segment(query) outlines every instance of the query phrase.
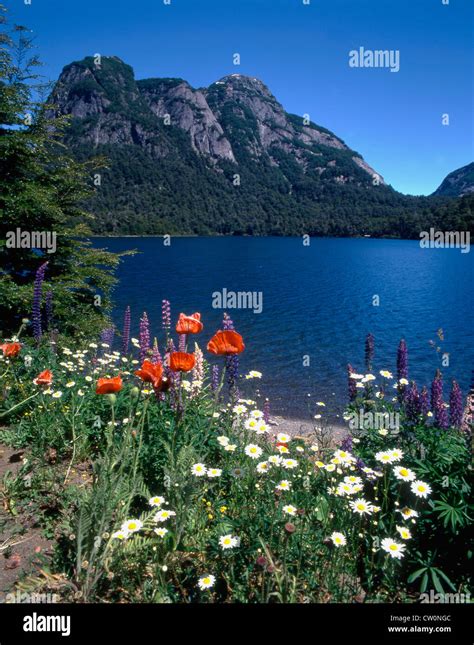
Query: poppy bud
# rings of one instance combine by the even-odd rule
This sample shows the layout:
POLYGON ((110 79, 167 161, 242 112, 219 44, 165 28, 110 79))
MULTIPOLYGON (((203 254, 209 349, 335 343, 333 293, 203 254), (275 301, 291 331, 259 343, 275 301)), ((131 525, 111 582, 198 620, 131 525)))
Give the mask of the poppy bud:
POLYGON ((285 530, 290 534, 294 533, 296 529, 295 530, 295 525, 290 522, 289 522, 285 524, 285 530))
POLYGON ((139 395, 139 388, 135 386, 131 389, 130 394, 133 398, 137 398, 139 395))
POLYGON ((116 402, 116 395, 114 394, 108 394, 107 397, 111 404, 112 405, 114 405, 116 402))
POLYGON ((259 556, 256 561, 256 563, 258 566, 265 567, 267 563, 267 559, 263 556, 259 556))

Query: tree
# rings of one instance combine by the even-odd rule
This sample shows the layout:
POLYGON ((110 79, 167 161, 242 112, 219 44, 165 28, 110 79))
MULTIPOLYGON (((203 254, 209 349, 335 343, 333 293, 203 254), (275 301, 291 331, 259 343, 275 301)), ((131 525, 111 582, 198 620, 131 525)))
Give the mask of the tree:
POLYGON ((42 97, 47 89, 36 70, 40 62, 31 52, 33 45, 29 31, 22 26, 7 27, 4 7, 0 5, 1 32, 0 37, 0 328, 3 336, 15 330, 22 318, 29 317, 32 309, 34 279, 38 268, 47 261, 43 294, 52 292, 54 323, 61 333, 87 335, 96 333, 106 325, 111 304, 110 293, 115 281, 114 270, 121 257, 101 249, 93 249, 87 238, 91 231, 86 223, 94 217, 82 209, 82 204, 93 192, 91 176, 98 167, 97 161, 80 163, 71 156, 61 141, 68 124, 67 118, 56 118, 52 107, 42 97), (49 234, 49 250, 32 238, 28 247, 28 237, 34 233, 49 234))

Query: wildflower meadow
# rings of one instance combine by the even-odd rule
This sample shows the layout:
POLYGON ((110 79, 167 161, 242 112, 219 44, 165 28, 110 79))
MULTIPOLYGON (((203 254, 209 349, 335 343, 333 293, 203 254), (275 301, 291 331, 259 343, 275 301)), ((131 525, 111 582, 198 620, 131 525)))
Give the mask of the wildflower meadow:
POLYGON ((338 603, 415 602, 425 592, 468 594, 471 553, 467 538, 471 518, 468 476, 473 398, 465 400, 455 381, 444 399, 442 373, 437 371, 430 389, 410 381, 408 347, 401 340, 393 372, 376 362, 376 339, 367 335, 364 367, 348 366, 348 402, 343 411, 345 426, 341 436, 325 420, 325 401, 317 401, 313 432, 300 437, 272 421, 271 402, 253 394, 266 380, 260 371, 240 372, 239 357, 253 338, 243 338, 226 314, 220 330, 209 330, 201 313, 172 315, 169 302, 163 301, 160 338, 154 338, 146 312, 139 319, 139 338, 131 338, 131 310, 126 308, 122 333, 108 326, 98 338, 79 342, 50 329, 51 299, 41 297, 42 267, 37 274, 32 319, 24 319, 17 334, 1 340, 1 375, 0 442, 24 452, 17 473, 6 473, 1 486, 2 504, 10 515, 28 514, 53 544, 51 557, 35 572, 16 582, 20 590, 57 593, 63 602, 245 603, 338 603))

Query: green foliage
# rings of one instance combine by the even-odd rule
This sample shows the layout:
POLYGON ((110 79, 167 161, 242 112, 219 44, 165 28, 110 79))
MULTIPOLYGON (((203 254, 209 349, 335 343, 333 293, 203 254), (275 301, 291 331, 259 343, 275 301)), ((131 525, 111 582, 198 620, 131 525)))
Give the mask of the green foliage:
POLYGON ((77 163, 61 142, 68 122, 63 118, 52 121, 50 107, 39 98, 44 89, 35 70, 39 60, 30 54, 31 41, 25 28, 15 28, 12 37, 5 28, 1 36, 4 45, 0 59, 0 267, 0 317, 3 336, 11 334, 19 325, 21 319, 31 314, 34 276, 39 266, 47 260, 48 264, 43 294, 50 290, 53 294, 54 322, 65 333, 93 334, 104 327, 110 307, 110 291, 114 283, 113 271, 120 258, 104 250, 92 249, 85 237, 90 233, 86 223, 93 219, 80 205, 92 194, 91 177, 98 164, 92 162, 77 163), (47 232, 56 234, 56 252, 48 253, 45 249, 19 248, 7 241, 7 235, 18 228, 27 232, 47 232))

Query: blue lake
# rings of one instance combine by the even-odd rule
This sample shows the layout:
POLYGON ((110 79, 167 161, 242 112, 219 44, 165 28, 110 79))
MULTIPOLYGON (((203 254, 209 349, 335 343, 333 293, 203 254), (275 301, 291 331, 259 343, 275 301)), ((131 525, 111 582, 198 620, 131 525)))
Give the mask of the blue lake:
POLYGON ((384 368, 396 373, 396 350, 400 337, 406 338, 409 351, 409 375, 420 384, 429 384, 437 367, 441 367, 441 353, 449 353, 449 367, 443 367, 446 400, 449 380, 456 377, 465 393, 468 388, 474 363, 474 311, 472 293, 474 266, 474 253, 463 254, 457 249, 421 249, 417 241, 394 240, 313 238, 309 246, 304 246, 301 238, 275 238, 223 237, 219 238, 172 238, 170 246, 164 246, 162 238, 96 238, 93 244, 115 251, 135 249, 140 253, 124 259, 118 272, 119 282, 114 295, 116 306, 113 319, 121 330, 124 310, 129 303, 132 311, 134 336, 138 334, 138 319, 144 310, 149 315, 153 334, 161 338, 161 300, 170 299, 174 322, 180 312, 201 311, 205 331, 197 338, 204 351, 208 339, 221 325, 223 310, 213 308, 213 292, 260 292, 264 302, 261 314, 248 309, 227 309, 247 347, 241 358, 242 373, 254 368, 264 374, 258 385, 263 395, 271 399, 272 412, 297 417, 306 417, 316 401, 326 401, 326 413, 333 419, 341 413, 346 399, 346 366, 349 361, 358 371, 364 371, 364 339, 369 330, 375 337, 376 350, 374 372, 384 368), (436 332, 441 327, 444 332, 444 341, 440 343, 436 332), (431 339, 442 349, 439 353, 429 344, 431 339), (304 366, 305 357, 309 357, 309 366, 304 366))

